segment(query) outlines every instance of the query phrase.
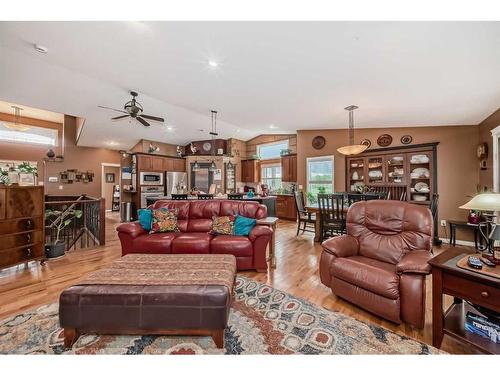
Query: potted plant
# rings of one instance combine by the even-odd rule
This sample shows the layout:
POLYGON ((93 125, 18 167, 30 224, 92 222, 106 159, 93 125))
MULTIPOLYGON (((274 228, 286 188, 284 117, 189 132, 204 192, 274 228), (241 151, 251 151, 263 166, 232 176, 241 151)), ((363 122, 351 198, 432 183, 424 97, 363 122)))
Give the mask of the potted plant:
POLYGON ((37 171, 37 167, 35 166, 29 165, 31 164, 25 161, 23 162, 17 166, 17 169, 19 173, 19 179, 22 185, 36 185, 36 177, 38 177, 37 171))
POLYGON ((54 241, 50 243, 46 244, 45 250, 47 258, 55 258, 64 255, 65 247, 65 243, 62 241, 60 241, 60 235, 62 230, 69 225, 74 218, 82 218, 82 211, 69 208, 64 209, 64 206, 62 211, 56 210, 47 209, 45 213, 45 218, 51 222, 50 225, 51 228, 56 228, 56 235, 54 241))

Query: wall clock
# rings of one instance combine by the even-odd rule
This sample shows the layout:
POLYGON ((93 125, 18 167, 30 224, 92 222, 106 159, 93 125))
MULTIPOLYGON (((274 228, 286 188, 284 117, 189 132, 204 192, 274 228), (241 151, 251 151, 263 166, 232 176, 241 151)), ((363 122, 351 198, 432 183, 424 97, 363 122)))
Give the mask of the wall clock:
POLYGON ((318 150, 322 149, 325 145, 326 143, 326 139, 322 136, 317 136, 313 138, 312 143, 312 147, 317 150, 318 150))
POLYGON ((412 137, 409 135, 405 135, 401 137, 400 142, 405 145, 410 144, 412 141, 412 137))
POLYGON ((377 144, 381 147, 385 147, 389 146, 392 142, 392 136, 388 134, 384 134, 380 136, 379 136, 377 140, 377 144))
POLYGON ((211 150, 212 146, 213 145, 209 142, 204 142, 206 143, 203 143, 202 147, 204 151, 209 152, 211 150))

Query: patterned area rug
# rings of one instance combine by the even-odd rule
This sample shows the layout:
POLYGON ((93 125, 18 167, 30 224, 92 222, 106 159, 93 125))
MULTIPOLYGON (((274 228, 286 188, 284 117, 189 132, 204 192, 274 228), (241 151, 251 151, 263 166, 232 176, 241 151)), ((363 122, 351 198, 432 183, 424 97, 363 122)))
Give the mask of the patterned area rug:
POLYGON ((54 303, 10 318, 0 322, 0 354, 7 354, 437 354, 442 352, 437 349, 404 336, 399 335, 378 326, 364 323, 339 313, 329 311, 286 293, 244 277, 238 276, 235 285, 235 298, 225 334, 225 349, 217 349, 210 337, 150 336, 82 335, 70 351, 64 349, 62 332, 58 320, 58 304, 54 303))

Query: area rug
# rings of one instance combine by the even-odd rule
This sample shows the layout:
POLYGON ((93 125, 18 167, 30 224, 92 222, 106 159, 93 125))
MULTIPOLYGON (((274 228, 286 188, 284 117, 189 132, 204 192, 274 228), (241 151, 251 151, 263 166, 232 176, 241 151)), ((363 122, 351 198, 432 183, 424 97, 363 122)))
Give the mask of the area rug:
POLYGON ((364 323, 340 313, 332 312, 264 284, 238 276, 235 285, 235 297, 233 302, 228 326, 225 332, 225 348, 218 350, 210 337, 95 335, 82 335, 70 350, 64 350, 62 330, 59 326, 57 303, 43 306, 39 308, 7 319, 0 322, 0 354, 7 354, 437 354, 442 352, 435 348, 372 324, 364 323))

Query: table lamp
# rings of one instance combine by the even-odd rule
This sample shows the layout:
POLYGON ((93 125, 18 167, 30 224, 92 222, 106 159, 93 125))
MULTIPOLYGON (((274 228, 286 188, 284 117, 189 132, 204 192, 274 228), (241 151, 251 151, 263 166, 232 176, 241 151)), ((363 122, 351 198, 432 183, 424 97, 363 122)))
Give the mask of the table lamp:
MULTIPOLYGON (((500 193, 483 193, 475 196, 467 203, 459 207, 462 209, 484 211, 500 211, 500 193)), ((478 250, 487 252, 483 255, 488 259, 500 265, 500 251, 494 249, 494 240, 500 240, 500 226, 490 220, 491 221, 484 222, 485 226, 492 225, 492 229, 488 235, 483 232, 481 224, 479 226, 479 230, 486 242, 485 246, 478 250)))

